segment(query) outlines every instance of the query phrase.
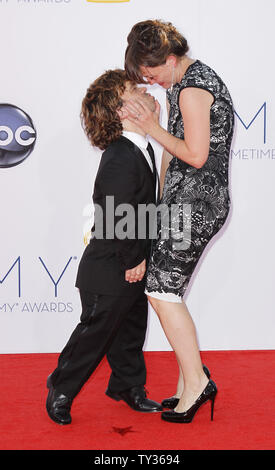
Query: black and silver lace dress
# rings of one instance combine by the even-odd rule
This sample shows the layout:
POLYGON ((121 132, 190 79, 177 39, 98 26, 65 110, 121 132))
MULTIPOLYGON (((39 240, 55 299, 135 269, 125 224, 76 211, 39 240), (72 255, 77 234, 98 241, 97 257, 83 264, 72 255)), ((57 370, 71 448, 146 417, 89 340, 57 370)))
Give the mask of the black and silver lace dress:
POLYGON ((181 302, 193 272, 205 248, 214 235, 219 231, 224 224, 229 212, 230 204, 228 185, 228 175, 230 148, 233 134, 234 120, 233 104, 227 88, 218 75, 209 67, 197 59, 188 68, 180 83, 176 83, 171 90, 167 90, 167 96, 170 106, 168 121, 168 131, 173 135, 184 140, 184 127, 179 105, 179 96, 181 91, 188 87, 194 87, 206 90, 212 94, 214 99, 210 112, 210 146, 208 159, 202 168, 197 169, 175 157, 171 160, 166 173, 162 197, 159 208, 163 207, 164 211, 158 210, 158 218, 157 239, 154 240, 152 254, 147 273, 146 293, 153 297, 176 302, 181 302), (168 207, 169 217, 164 207, 168 207))

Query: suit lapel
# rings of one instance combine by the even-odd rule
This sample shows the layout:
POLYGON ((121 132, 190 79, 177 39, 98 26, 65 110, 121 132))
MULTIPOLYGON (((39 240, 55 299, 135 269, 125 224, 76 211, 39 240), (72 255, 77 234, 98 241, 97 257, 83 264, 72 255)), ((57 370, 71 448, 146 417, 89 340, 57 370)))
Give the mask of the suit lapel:
POLYGON ((149 173, 152 179, 155 186, 155 163, 153 160, 153 173, 148 163, 146 158, 140 148, 127 138, 123 136, 119 137, 124 140, 124 141, 131 149, 137 158, 141 159, 146 169, 149 173))
POLYGON ((157 187, 156 203, 158 204, 160 199, 160 185, 159 176, 156 167, 154 153, 154 152, 151 146, 151 151, 148 152, 150 156, 152 162, 153 168, 153 173, 150 166, 147 160, 140 148, 127 138, 123 135, 119 138, 124 141, 133 152, 136 156, 137 158, 141 159, 146 169, 149 173, 153 183, 154 190, 155 192, 157 187))

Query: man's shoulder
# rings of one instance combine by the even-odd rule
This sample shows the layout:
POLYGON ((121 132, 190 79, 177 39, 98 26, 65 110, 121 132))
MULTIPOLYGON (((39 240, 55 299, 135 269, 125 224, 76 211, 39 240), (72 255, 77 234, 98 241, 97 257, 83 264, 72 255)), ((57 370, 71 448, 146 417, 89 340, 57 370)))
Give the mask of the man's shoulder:
POLYGON ((137 170, 137 159, 135 158, 134 149, 133 151, 134 144, 127 139, 122 136, 120 138, 110 144, 105 150, 102 154, 100 163, 98 171, 98 175, 102 175, 106 173, 106 171, 110 172, 110 171, 118 173, 119 172, 125 173, 130 171, 135 173, 137 170))
POLYGON ((113 154, 121 156, 128 155, 132 153, 134 145, 130 140, 121 135, 118 139, 114 141, 107 147, 102 156, 106 157, 111 157, 113 154))
POLYGON ((134 147, 135 147, 133 143, 123 136, 120 137, 120 138, 110 144, 105 150, 102 155, 101 160, 100 166, 104 166, 109 163, 116 163, 118 164, 123 163, 123 165, 127 165, 127 163, 132 166, 135 165, 136 161, 134 147))

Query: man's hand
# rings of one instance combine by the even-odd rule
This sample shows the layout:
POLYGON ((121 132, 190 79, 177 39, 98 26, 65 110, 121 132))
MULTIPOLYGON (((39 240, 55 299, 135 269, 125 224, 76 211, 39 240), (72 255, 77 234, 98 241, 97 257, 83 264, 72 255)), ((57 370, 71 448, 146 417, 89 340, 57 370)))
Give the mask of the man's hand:
POLYGON ((144 259, 140 264, 133 268, 125 271, 125 280, 131 283, 134 282, 141 281, 145 273, 146 269, 146 260, 144 259))

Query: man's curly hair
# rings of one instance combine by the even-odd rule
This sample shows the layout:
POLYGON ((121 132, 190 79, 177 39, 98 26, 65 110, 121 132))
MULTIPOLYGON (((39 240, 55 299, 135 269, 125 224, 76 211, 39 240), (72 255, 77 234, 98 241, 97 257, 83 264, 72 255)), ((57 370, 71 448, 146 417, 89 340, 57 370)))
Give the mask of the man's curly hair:
POLYGON ((82 102, 81 117, 82 126, 88 138, 92 145, 98 147, 102 150, 105 150, 109 144, 118 139, 122 133, 122 124, 117 111, 122 107, 123 103, 121 97, 125 90, 126 84, 129 80, 124 70, 118 69, 107 71, 99 77, 90 85, 82 102))

